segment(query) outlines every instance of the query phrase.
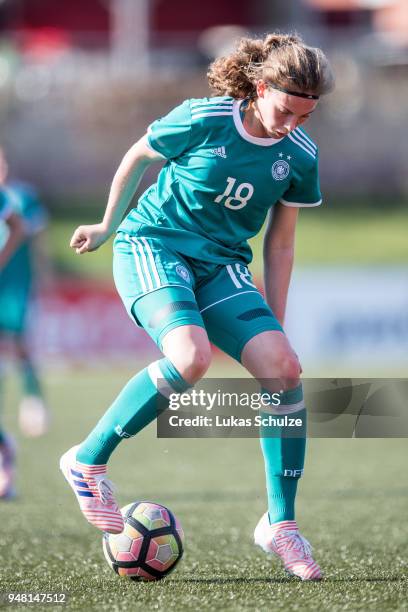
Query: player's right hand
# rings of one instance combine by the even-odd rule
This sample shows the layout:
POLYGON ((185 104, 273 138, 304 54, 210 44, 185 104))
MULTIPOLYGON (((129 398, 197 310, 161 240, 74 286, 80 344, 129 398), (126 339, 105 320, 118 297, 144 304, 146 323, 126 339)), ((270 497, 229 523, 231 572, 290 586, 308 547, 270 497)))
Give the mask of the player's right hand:
POLYGON ((95 224, 93 225, 87 225, 79 226, 75 231, 70 242, 70 247, 74 249, 78 255, 94 251, 100 247, 110 236, 109 232, 100 224, 95 224))

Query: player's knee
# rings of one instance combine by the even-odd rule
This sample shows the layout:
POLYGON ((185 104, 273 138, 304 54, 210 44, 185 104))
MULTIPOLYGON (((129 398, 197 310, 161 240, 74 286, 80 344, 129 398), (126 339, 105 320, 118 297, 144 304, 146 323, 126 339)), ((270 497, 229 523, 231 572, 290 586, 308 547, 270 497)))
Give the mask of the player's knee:
POLYGON ((270 378, 289 379, 296 380, 299 378, 301 371, 301 367, 296 355, 291 351, 283 349, 281 350, 275 350, 271 352, 268 359, 270 375, 270 378))
POLYGON ((279 365, 279 378, 289 379, 293 380, 297 380, 300 376, 301 370, 300 364, 296 356, 297 355, 290 354, 284 356, 281 361, 279 365))
POLYGON ((183 347, 183 354, 178 357, 176 365, 177 368, 182 377, 189 383, 193 384, 203 377, 210 366, 211 360, 211 350, 210 345, 206 346, 199 346, 195 344, 192 344, 187 347, 183 347))

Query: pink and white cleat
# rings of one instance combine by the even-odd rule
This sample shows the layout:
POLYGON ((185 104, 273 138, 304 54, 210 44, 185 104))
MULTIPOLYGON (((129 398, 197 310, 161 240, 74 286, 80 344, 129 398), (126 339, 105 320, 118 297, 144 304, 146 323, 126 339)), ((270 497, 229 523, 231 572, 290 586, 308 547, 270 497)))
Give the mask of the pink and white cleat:
POLYGON ((255 529, 254 536, 255 544, 259 545, 266 553, 273 553, 280 557, 287 572, 304 580, 321 580, 323 576, 319 566, 314 560, 311 555, 312 549, 308 541, 299 533, 296 521, 293 520, 285 521, 270 525, 269 520, 268 513, 264 513, 255 529))
POLYGON ((14 478, 15 480, 15 463, 16 457, 15 444, 13 440, 10 436, 6 435, 3 441, 0 445, 0 499, 11 499, 15 497, 14 478))
POLYGON ((60 469, 76 495, 80 508, 87 521, 102 531, 117 535, 124 530, 124 523, 122 515, 113 494, 113 483, 106 478, 106 465, 89 465, 81 463, 76 460, 76 455, 79 445, 68 450, 60 459, 60 469))

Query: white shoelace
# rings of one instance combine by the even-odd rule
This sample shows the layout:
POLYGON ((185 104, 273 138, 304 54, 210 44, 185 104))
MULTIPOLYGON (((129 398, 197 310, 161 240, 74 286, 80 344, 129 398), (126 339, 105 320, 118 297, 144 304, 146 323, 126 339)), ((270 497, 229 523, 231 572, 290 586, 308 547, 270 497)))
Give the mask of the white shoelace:
POLYGON ((100 499, 103 505, 107 505, 115 502, 113 495, 114 489, 114 485, 109 479, 101 477, 103 478, 97 479, 95 478, 100 499))
POLYGON ((309 542, 302 536, 296 531, 285 531, 279 534, 279 539, 283 539, 284 546, 285 552, 290 551, 299 552, 302 559, 306 559, 311 558, 312 548, 309 542))

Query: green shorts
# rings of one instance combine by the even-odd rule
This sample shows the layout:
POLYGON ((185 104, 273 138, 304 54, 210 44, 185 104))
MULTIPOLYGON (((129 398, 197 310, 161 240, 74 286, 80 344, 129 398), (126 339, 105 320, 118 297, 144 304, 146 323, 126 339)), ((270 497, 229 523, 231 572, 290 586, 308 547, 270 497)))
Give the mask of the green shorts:
POLYGON ((223 351, 239 361, 243 349, 248 340, 262 332, 273 330, 283 331, 278 321, 253 282, 251 274, 243 262, 235 261, 225 265, 202 262, 182 255, 167 247, 162 240, 145 236, 132 236, 119 232, 115 240, 113 269, 116 286, 130 317, 146 330, 161 349, 164 336, 171 330, 182 325, 198 325, 206 329, 210 341, 223 351))

